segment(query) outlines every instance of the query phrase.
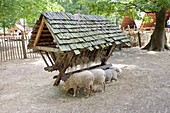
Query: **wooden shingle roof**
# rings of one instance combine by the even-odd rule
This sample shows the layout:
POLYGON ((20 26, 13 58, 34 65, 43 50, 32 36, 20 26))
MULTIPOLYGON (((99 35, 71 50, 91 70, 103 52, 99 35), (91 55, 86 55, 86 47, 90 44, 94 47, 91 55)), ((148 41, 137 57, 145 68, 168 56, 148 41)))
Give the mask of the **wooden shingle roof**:
POLYGON ((79 54, 79 50, 85 48, 86 48, 92 51, 93 49, 97 49, 101 47, 104 48, 104 47, 112 45, 112 43, 120 44, 123 43, 127 45, 128 46, 130 46, 130 41, 128 37, 111 21, 107 19, 102 16, 92 15, 85 15, 75 14, 60 12, 45 12, 47 13, 42 13, 39 20, 36 24, 32 33, 32 36, 28 45, 28 47, 39 46, 44 46, 53 47, 59 49, 59 52, 62 52, 75 51, 76 54, 79 54), (37 37, 38 31, 42 25, 44 19, 44 24, 41 33, 39 33, 39 37, 37 37))
POLYGON ((108 59, 111 55, 116 46, 119 45, 119 47, 130 47, 130 42, 129 38, 125 35, 123 33, 113 22, 101 16, 93 15, 84 15, 76 14, 74 15, 70 13, 58 12, 48 12, 46 13, 42 13, 39 19, 36 23, 32 32, 31 37, 29 41, 28 47, 32 47, 38 50, 41 54, 43 59, 47 65, 44 69, 51 72, 52 71, 59 70, 59 74, 54 84, 54 85, 58 85, 67 68, 75 66, 87 64, 91 62, 101 62, 101 65, 105 65, 108 59), (46 55, 46 57, 43 56, 46 55))

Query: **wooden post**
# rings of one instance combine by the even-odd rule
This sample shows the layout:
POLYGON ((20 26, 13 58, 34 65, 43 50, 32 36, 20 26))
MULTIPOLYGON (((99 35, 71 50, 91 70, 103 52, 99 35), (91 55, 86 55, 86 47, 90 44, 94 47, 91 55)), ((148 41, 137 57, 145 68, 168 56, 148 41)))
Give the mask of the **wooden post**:
POLYGON ((64 65, 62 69, 62 66, 59 70, 59 72, 60 72, 55 81, 53 86, 55 86, 59 85, 61 78, 64 74, 70 63, 73 57, 74 53, 72 52, 68 53, 68 55, 66 56, 66 60, 64 65))
POLYGON ((143 46, 141 45, 141 41, 140 32, 138 30, 138 35, 139 47, 143 46))
POLYGON ((22 38, 21 36, 22 41, 22 45, 23 53, 24 58, 27 58, 25 45, 24 36, 24 32, 22 32, 22 38))

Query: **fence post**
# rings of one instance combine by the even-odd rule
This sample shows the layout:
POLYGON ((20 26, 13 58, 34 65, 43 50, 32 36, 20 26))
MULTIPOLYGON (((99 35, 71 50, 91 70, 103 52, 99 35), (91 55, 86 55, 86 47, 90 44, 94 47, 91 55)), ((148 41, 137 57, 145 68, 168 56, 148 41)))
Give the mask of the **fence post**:
POLYGON ((27 58, 25 45, 24 36, 24 32, 22 32, 22 38, 21 36, 22 41, 22 45, 23 53, 24 58, 27 58))
POLYGON ((141 42, 140 31, 138 31, 138 35, 139 47, 143 46, 142 45, 141 42))

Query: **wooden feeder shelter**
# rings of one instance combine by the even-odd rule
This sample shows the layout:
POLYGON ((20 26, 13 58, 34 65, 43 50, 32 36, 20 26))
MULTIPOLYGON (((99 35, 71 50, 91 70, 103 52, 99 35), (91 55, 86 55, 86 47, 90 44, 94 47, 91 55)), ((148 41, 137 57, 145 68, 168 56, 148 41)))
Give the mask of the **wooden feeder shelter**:
POLYGON ((47 66, 44 69, 49 72, 58 70, 59 74, 56 79, 54 85, 58 85, 61 79, 65 74, 67 68, 83 64, 87 64, 90 62, 97 62, 97 61, 101 62, 101 65, 106 64, 106 62, 112 53, 116 46, 123 47, 130 47, 130 41, 128 37, 111 21, 101 16, 93 15, 87 15, 75 14, 60 12, 47 12, 41 14, 39 19, 36 23, 32 32, 32 35, 29 41, 28 47, 39 51, 47 66))

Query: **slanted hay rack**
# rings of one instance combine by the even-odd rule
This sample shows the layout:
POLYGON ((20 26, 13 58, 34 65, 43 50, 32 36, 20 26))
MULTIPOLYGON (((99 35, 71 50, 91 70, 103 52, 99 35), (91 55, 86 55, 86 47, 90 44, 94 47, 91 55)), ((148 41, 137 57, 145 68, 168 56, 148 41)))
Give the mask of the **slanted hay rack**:
MULTIPOLYGON (((66 70, 70 67, 80 65, 87 64, 91 62, 101 62, 101 64, 93 67, 98 67, 106 64, 106 62, 112 53, 116 46, 123 47, 129 47, 131 46, 129 38, 125 35, 123 33, 113 22, 107 19, 102 16, 92 15, 87 15, 75 14, 60 12, 47 12, 41 14, 39 19, 36 23, 32 32, 32 35, 29 41, 28 47, 37 50, 41 53, 43 59, 47 66, 44 69, 49 72, 57 70, 60 72, 56 79, 53 85, 58 85, 61 79, 65 74, 66 70)), ((76 72, 78 71, 73 71, 76 72)))

